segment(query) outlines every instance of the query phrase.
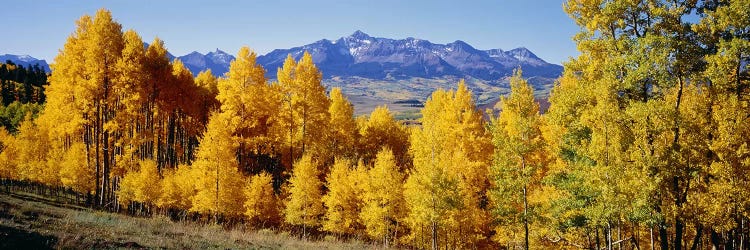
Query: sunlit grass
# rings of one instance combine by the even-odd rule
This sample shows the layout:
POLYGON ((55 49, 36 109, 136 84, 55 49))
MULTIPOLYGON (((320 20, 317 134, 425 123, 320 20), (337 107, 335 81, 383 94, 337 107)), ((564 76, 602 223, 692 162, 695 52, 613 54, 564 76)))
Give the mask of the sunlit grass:
MULTIPOLYGON (((379 246, 356 240, 342 239, 331 236, 317 236, 308 240, 303 240, 285 231, 278 231, 274 229, 251 229, 240 223, 230 228, 215 224, 197 221, 173 221, 165 216, 157 215, 151 218, 139 218, 113 213, 103 212, 75 206, 65 208, 51 204, 54 200, 23 193, 10 194, 0 192, 0 231, 13 230, 23 233, 21 237, 36 237, 50 248, 74 249, 105 248, 156 248, 179 249, 371 249, 379 246)), ((0 241, 14 239, 5 239, 0 235, 0 241)))

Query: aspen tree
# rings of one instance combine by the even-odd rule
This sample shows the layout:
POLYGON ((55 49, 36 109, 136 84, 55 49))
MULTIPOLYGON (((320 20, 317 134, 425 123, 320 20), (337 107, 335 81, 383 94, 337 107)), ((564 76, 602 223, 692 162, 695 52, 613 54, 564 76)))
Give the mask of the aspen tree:
POLYGON ((330 104, 328 111, 330 118, 328 129, 326 136, 326 144, 323 159, 323 163, 332 163, 336 157, 340 157, 351 158, 355 156, 356 150, 356 143, 359 139, 358 134, 357 124, 354 118, 354 107, 342 93, 340 88, 335 87, 330 90, 330 104))
POLYGON ((283 134, 282 162, 289 166, 308 151, 317 159, 323 151, 323 140, 326 128, 330 119, 328 111, 330 104, 325 88, 322 84, 322 74, 314 64, 310 53, 306 52, 296 63, 290 54, 277 74, 278 81, 276 85, 281 92, 282 105, 277 117, 280 121, 278 131, 283 134))
POLYGON ((539 204, 531 204, 529 197, 543 191, 541 182, 544 177, 547 162, 544 139, 541 132, 542 122, 539 110, 539 106, 534 99, 533 90, 526 81, 522 79, 521 71, 517 70, 510 80, 511 94, 507 97, 501 97, 502 110, 498 118, 493 120, 492 129, 495 154, 491 174, 495 184, 491 197, 499 224, 497 230, 499 240, 507 246, 508 241, 529 249, 530 224, 534 223, 538 215, 534 215, 539 204), (514 239, 513 235, 523 235, 523 239, 514 239))
POLYGON ((414 241, 415 246, 437 248, 441 245, 460 248, 485 244, 489 233, 489 223, 487 211, 482 208, 482 201, 486 196, 488 185, 487 175, 492 150, 490 135, 486 129, 480 112, 476 109, 471 93, 462 80, 455 91, 436 90, 428 100, 422 112, 422 127, 412 130, 410 151, 414 160, 414 169, 406 180, 404 194, 409 212, 406 219, 411 231, 410 240, 429 239, 429 244, 422 240, 414 241))
POLYGON ((331 232, 341 234, 354 234, 361 229, 362 224, 359 218, 359 213, 362 208, 362 201, 360 197, 362 188, 360 183, 352 178, 356 178, 355 169, 351 161, 338 157, 326 178, 326 185, 328 192, 323 196, 322 200, 326 208, 326 212, 322 224, 322 229, 331 232))
POLYGON ((245 190, 245 195, 247 198, 244 204, 245 210, 245 215, 252 221, 259 222, 264 225, 277 225, 280 221, 279 202, 272 185, 272 176, 267 173, 263 172, 259 174, 252 176, 249 181, 245 190))
POLYGON ((220 115, 213 115, 209 120, 208 128, 202 139, 196 154, 196 160, 193 165, 195 182, 197 193, 191 199, 192 206, 191 211, 217 216, 221 214, 233 216, 244 213, 243 207, 245 199, 242 189, 244 185, 242 176, 237 167, 237 159, 235 155, 236 146, 232 140, 227 121, 223 120, 220 115))
POLYGON ((358 123, 360 138, 358 153, 359 157, 367 164, 372 164, 379 150, 384 146, 390 148, 394 154, 398 166, 402 167, 402 170, 407 169, 411 164, 411 159, 409 155, 409 130, 394 118, 387 106, 383 105, 375 108, 368 117, 360 117, 358 123))
POLYGON ((389 148, 383 148, 377 155, 375 159, 374 166, 367 173, 368 181, 364 186, 362 197, 364 205, 361 211, 360 216, 365 227, 368 235, 375 240, 383 240, 384 247, 397 243, 399 226, 403 227, 403 218, 405 215, 405 203, 403 193, 403 187, 404 175, 396 164, 395 156, 389 148))
POLYGON ((286 201, 286 206, 284 212, 285 222, 294 225, 302 226, 302 235, 305 239, 309 228, 314 228, 319 226, 321 222, 321 217, 325 211, 322 202, 321 186, 322 184, 318 178, 318 168, 317 164, 309 154, 304 154, 293 166, 293 172, 289 182, 289 195, 286 201))

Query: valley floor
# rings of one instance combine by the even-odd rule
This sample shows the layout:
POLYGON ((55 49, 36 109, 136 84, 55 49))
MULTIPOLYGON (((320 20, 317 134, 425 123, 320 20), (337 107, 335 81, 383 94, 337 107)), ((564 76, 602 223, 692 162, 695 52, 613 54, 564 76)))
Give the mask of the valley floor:
POLYGON ((198 222, 175 222, 163 216, 157 216, 153 218, 139 218, 113 213, 103 212, 69 204, 46 197, 24 192, 7 192, 3 189, 0 193, 0 249, 118 249, 125 248, 148 249, 160 248, 171 249, 357 249, 376 248, 375 245, 354 241, 342 241, 328 237, 318 240, 305 241, 284 232, 277 232, 270 230, 245 230, 240 226, 229 230, 214 224, 206 224, 198 222))

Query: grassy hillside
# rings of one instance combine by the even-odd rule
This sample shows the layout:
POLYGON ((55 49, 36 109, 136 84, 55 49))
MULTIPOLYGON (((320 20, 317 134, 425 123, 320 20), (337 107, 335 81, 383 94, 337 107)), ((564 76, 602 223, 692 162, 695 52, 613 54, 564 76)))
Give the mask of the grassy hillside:
POLYGON ((96 211, 83 207, 67 204, 57 200, 22 192, 8 193, 0 190, 0 249, 111 249, 130 248, 205 249, 357 249, 376 248, 376 246, 361 242, 337 240, 329 237, 304 241, 290 235, 269 230, 250 230, 241 225, 229 229, 213 224, 205 224, 197 222, 175 222, 165 217, 159 216, 152 218, 136 218, 118 214, 96 211))

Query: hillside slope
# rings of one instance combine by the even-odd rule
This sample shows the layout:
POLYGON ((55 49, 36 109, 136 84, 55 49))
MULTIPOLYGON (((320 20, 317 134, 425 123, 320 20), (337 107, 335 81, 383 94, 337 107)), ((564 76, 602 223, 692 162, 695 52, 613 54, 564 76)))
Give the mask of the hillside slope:
POLYGON ((245 229, 241 225, 231 229, 225 229, 214 224, 205 224, 197 222, 174 222, 165 217, 145 218, 136 218, 118 214, 96 211, 86 208, 68 204, 59 200, 22 192, 7 192, 0 192, 0 249, 113 249, 126 248, 149 249, 161 248, 172 249, 367 249, 375 246, 359 242, 348 242, 327 238, 320 240, 304 241, 287 233, 279 233, 269 230, 257 230, 245 229))

